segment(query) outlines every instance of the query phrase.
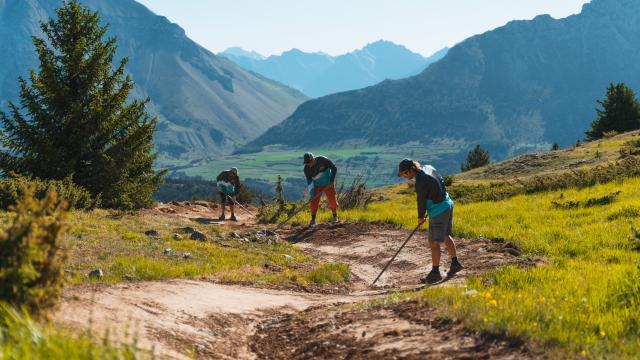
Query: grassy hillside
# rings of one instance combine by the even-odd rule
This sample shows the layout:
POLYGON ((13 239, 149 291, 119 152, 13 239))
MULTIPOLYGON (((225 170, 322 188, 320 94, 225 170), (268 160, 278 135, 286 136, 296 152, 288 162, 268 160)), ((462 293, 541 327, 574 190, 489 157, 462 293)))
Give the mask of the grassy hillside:
POLYGON ((555 174, 610 164, 624 157, 638 147, 637 141, 640 141, 640 131, 635 131, 622 134, 609 138, 591 142, 580 143, 566 149, 555 151, 522 155, 514 158, 456 175, 456 181, 467 183, 478 181, 510 180, 516 178, 525 179, 534 176, 542 176, 546 174, 555 174))
MULTIPOLYGON (((615 181, 582 188, 571 188, 516 196, 498 201, 481 201, 455 205, 454 232, 456 236, 466 238, 502 238, 518 244, 531 259, 536 259, 537 266, 530 268, 506 267, 467 282, 465 289, 454 287, 424 290, 417 297, 435 306, 447 317, 463 319, 470 328, 526 340, 550 351, 551 357, 632 358, 640 351, 639 321, 640 305, 640 242, 631 229, 640 226, 640 178, 621 179, 615 181)), ((616 158, 621 146, 637 134, 626 134, 612 139, 561 152, 546 165, 517 168, 518 159, 478 170, 461 178, 468 179, 481 179, 481 174, 500 172, 500 176, 547 173, 557 174, 564 172, 572 161, 582 161, 598 150, 603 154, 599 160, 616 158)), ((412 229, 416 223, 415 195, 403 184, 386 189, 387 201, 372 204, 365 210, 350 210, 342 213, 342 218, 348 221, 381 221, 412 229)), ((307 215, 300 215, 299 222, 307 221, 307 215)), ((448 268, 448 260, 444 260, 443 266, 448 268)))

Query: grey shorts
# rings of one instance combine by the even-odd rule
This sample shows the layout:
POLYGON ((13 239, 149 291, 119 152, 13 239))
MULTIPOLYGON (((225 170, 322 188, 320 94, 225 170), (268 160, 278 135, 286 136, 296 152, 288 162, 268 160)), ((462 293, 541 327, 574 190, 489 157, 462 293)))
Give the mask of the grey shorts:
POLYGON ((440 243, 444 242, 446 237, 452 234, 452 229, 453 207, 441 214, 433 218, 429 216, 429 235, 428 237, 429 241, 440 242, 440 243))

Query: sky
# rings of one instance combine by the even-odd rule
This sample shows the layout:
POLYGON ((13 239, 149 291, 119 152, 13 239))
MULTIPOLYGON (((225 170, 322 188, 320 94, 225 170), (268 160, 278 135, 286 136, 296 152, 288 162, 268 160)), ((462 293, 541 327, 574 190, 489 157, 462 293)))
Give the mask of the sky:
POLYGON ((309 52, 319 51, 335 55, 346 53, 380 39, 392 41, 427 56, 446 46, 450 47, 469 37, 501 26, 512 20, 531 19, 540 14, 549 14, 556 18, 562 18, 580 12, 582 5, 589 0, 223 0, 137 0, 159 15, 165 16, 185 29, 189 37, 211 51, 220 52, 230 47, 238 46, 248 50, 254 50, 264 55, 273 55, 294 48, 309 52))

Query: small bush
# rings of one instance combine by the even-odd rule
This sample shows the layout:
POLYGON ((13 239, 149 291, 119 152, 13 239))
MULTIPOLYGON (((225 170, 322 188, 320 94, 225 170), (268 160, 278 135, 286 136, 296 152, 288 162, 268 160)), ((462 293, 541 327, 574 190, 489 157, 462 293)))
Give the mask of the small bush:
POLYGON ((26 308, 31 314, 37 315, 57 304, 63 278, 63 261, 65 256, 62 248, 63 234, 66 229, 65 221, 66 213, 66 202, 58 200, 57 194, 53 187, 48 191, 44 199, 38 200, 33 197, 34 187, 23 189, 24 196, 20 199, 14 209, 16 213, 4 234, 0 235, 0 248, 2 252, 0 259, 0 300, 15 306, 26 308))
POLYGON ((62 181, 56 180, 49 180, 33 179, 21 176, 17 176, 0 180, 0 209, 6 210, 17 204, 19 199, 25 196, 24 189, 33 189, 33 196, 37 199, 45 199, 50 188, 54 189, 58 197, 65 200, 71 209, 92 209, 100 205, 99 199, 94 199, 88 191, 82 187, 72 182, 70 177, 62 181))
POLYGON ((601 197, 591 198, 585 201, 570 201, 562 203, 554 201, 552 201, 552 205, 557 208, 564 209, 587 208, 597 206, 602 206, 610 204, 614 202, 617 198, 621 192, 619 191, 601 197))
POLYGON ((640 207, 632 206, 628 206, 623 208, 608 215, 607 218, 609 221, 613 221, 622 218, 633 218, 640 217, 640 207))
POLYGON ((619 151, 621 160, 622 159, 627 158, 627 157, 640 155, 640 140, 630 140, 623 144, 619 151))
POLYGON ((366 208, 373 200, 373 194, 367 190, 366 181, 362 175, 360 175, 355 177, 350 186, 346 187, 344 182, 337 191, 338 204, 339 203, 341 209, 349 209, 366 208))

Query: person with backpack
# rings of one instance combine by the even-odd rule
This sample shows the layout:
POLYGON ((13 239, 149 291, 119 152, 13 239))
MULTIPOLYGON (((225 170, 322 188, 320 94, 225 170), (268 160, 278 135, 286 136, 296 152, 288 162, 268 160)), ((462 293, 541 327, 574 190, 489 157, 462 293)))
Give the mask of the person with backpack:
POLYGON ((227 203, 229 205, 231 213, 230 221, 237 221, 234 211, 235 198, 240 189, 240 183, 238 169, 233 167, 229 170, 222 171, 216 178, 217 184, 217 189, 220 195, 221 201, 221 214, 218 220, 225 220, 225 209, 227 203))
POLYGON ((307 182, 307 189, 304 191, 311 196, 310 206, 311 216, 310 226, 316 225, 316 216, 321 198, 323 192, 326 196, 331 210, 332 210, 334 222, 339 222, 337 211, 338 204, 335 186, 335 181, 337 173, 337 168, 333 162, 324 156, 314 157, 313 153, 306 153, 303 158, 305 167, 304 172, 307 182))
POLYGON ((428 165, 422 166, 416 161, 405 159, 399 163, 398 175, 408 180, 415 179, 415 189, 417 194, 418 224, 426 222, 426 214, 429 218, 429 228, 428 235, 432 259, 432 270, 421 280, 431 285, 442 280, 442 276, 439 270, 441 254, 441 246, 443 242, 451 259, 451 266, 446 276, 450 277, 464 269, 457 257, 456 247, 452 237, 452 223, 454 203, 447 192, 444 181, 433 166, 428 165))

